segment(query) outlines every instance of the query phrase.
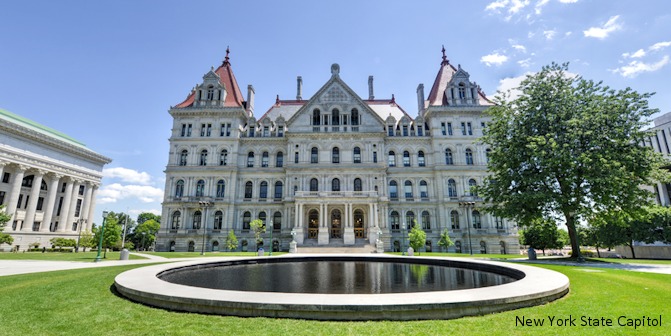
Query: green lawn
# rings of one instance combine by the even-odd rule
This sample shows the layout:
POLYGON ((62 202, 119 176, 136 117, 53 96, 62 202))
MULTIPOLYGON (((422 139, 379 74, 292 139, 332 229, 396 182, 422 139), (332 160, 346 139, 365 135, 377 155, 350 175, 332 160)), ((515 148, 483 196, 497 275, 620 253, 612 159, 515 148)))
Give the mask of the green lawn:
POLYGON ((604 258, 589 258, 586 260, 591 261, 606 262, 622 264, 654 264, 667 265, 671 265, 671 260, 664 260, 642 259, 626 259, 604 258))
MULTIPOLYGON (((200 252, 142 252, 140 253, 170 258, 184 258, 207 257, 219 257, 242 256, 255 256, 258 254, 255 252, 207 252, 203 255, 200 254, 200 252)), ((273 256, 278 256, 287 253, 285 252, 273 252, 273 256)), ((268 251, 263 255, 268 256, 268 251)))
MULTIPOLYGON (((420 256, 439 257, 437 256, 446 257, 456 257, 469 258, 492 259, 511 259, 526 258, 526 256, 517 254, 473 254, 473 255, 462 253, 433 252, 423 252, 419 253, 415 253, 415 256, 420 256)), ((401 255, 401 252, 386 252, 389 254, 397 255, 401 255)))
POLYGON ((0 289, 2 325, 0 335, 448 335, 627 335, 631 334, 650 335, 671 335, 671 275, 552 265, 539 265, 565 274, 571 279, 571 292, 563 298, 545 305, 483 316, 444 321, 440 320, 400 322, 332 322, 263 318, 242 318, 172 312, 131 302, 114 294, 112 287, 114 277, 121 272, 139 266, 125 266, 75 270, 0 277, 0 289), (644 316, 663 316, 664 326, 639 328, 617 326, 617 317, 640 318, 644 316), (580 326, 580 316, 614 318, 614 327, 596 327, 580 326), (577 326, 565 327, 549 327, 548 316, 576 319, 577 326), (545 319, 544 327, 530 327, 516 326, 516 316, 534 319, 545 319))
MULTIPOLYGON (((97 255, 97 251, 89 251, 85 252, 80 252, 76 253, 72 252, 48 252, 44 253, 38 252, 20 252, 16 253, 6 252, 0 252, 0 260, 41 260, 64 261, 70 261, 93 262, 97 255)), ((120 256, 120 252, 107 252, 107 259, 102 260, 119 260, 120 256)), ((142 257, 130 255, 129 259, 146 259, 142 257)), ((101 257, 105 254, 101 253, 101 257)))

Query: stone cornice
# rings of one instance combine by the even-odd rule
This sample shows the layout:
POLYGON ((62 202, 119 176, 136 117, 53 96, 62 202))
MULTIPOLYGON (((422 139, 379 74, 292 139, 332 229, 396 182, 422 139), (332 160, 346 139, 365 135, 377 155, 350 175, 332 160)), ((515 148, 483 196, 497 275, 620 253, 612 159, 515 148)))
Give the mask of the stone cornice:
POLYGON ((25 153, 18 153, 5 150, 0 151, 0 157, 4 161, 18 165, 24 165, 30 168, 43 170, 47 172, 54 173, 65 176, 70 176, 81 179, 97 183, 99 183, 102 178, 102 172, 99 172, 81 167, 74 167, 55 161, 49 161, 25 155, 25 153))

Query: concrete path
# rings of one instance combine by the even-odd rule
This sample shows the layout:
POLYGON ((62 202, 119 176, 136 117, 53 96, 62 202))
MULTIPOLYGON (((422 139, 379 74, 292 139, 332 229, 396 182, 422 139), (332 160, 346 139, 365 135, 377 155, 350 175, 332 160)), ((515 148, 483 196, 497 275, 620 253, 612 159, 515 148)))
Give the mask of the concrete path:
MULTIPOLYGON (((632 271, 666 274, 671 274, 671 265, 664 265, 660 264, 654 265, 651 264, 617 263, 583 262, 583 263, 572 261, 559 262, 540 259, 532 261, 525 259, 511 259, 510 262, 531 263, 546 264, 561 265, 596 268, 617 269, 632 271)), ((588 271, 590 270, 586 269, 584 270, 588 271)))

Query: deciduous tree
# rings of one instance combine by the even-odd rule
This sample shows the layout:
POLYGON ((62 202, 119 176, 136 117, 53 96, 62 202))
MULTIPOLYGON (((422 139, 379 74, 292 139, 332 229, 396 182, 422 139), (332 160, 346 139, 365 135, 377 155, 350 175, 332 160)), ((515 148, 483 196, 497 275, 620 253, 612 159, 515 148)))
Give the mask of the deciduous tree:
POLYGON ((658 110, 648 107, 649 94, 640 94, 631 89, 614 90, 600 83, 569 74, 567 64, 560 65, 554 63, 527 77, 517 89, 521 95, 513 100, 509 93, 495 97, 496 105, 488 109, 492 119, 482 140, 491 150, 488 156, 491 177, 478 191, 490 205, 488 209, 497 216, 510 218, 525 226, 540 218, 551 218, 566 224, 574 257, 579 257, 579 243, 575 224, 591 216, 595 212, 618 210, 630 211, 650 202, 650 192, 640 187, 668 177, 668 173, 658 170, 664 159, 649 147, 641 145, 649 134, 645 129, 647 118, 658 110))
POLYGON ((4 209, 4 205, 0 205, 0 244, 6 243, 7 244, 11 245, 13 242, 13 238, 9 234, 3 233, 4 228, 6 224, 11 218, 12 217, 6 214, 4 209))
POLYGON ((438 245, 442 247, 446 250, 451 246, 453 245, 453 242, 451 240, 447 229, 444 229, 441 234, 440 237, 440 241, 439 239, 438 245))
POLYGON ((419 227, 415 221, 411 230, 408 234, 409 244, 413 249, 414 251, 419 252, 419 249, 425 245, 426 241, 426 233, 419 227))

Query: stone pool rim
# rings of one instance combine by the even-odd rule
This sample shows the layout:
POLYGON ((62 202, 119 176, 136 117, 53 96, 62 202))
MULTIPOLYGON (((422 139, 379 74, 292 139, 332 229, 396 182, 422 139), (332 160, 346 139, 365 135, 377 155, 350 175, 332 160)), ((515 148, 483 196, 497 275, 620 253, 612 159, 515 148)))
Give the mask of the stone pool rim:
POLYGON ((541 268, 513 263, 445 257, 415 257, 369 254, 290 254, 277 257, 221 257, 170 263, 143 267, 120 273, 115 279, 115 288, 122 295, 137 302, 170 310, 211 314, 251 317, 255 316, 327 320, 398 320, 447 319, 498 312, 547 303, 563 296, 569 291, 569 279, 561 273, 541 268), (236 291, 212 289, 174 284, 160 279, 156 275, 170 270, 192 267, 211 267, 217 264, 240 260, 263 262, 335 260, 343 260, 436 264, 480 270, 517 277, 524 275, 520 280, 501 285, 472 289, 402 293, 372 294, 328 294, 236 291))

